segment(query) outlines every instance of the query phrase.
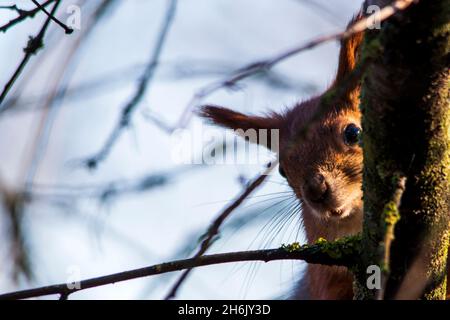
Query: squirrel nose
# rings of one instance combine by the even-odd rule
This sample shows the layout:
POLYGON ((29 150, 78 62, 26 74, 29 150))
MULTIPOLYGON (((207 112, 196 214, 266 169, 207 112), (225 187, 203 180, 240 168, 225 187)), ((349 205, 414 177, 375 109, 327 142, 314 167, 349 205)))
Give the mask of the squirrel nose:
POLYGON ((326 198, 328 194, 328 190, 329 188, 324 176, 321 174, 314 174, 308 181, 306 185, 305 192, 306 190, 306 196, 310 201, 318 203, 323 202, 326 198))

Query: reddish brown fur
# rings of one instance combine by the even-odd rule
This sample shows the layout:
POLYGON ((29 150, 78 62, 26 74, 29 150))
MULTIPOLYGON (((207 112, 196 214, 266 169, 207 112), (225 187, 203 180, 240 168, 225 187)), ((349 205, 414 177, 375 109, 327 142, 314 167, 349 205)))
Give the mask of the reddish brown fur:
MULTIPOLYGON (((283 114, 271 114, 265 117, 248 116, 224 108, 209 106, 203 108, 203 115, 217 124, 234 129, 280 129, 280 149, 279 154, 280 166, 284 171, 289 184, 303 204, 302 216, 308 243, 313 243, 320 237, 330 240, 357 233, 362 229, 362 163, 363 157, 361 148, 357 146, 348 146, 343 141, 343 130, 350 122, 360 127, 359 95, 361 86, 356 83, 333 108, 321 116, 320 120, 308 125, 308 137, 293 149, 286 147, 297 130, 310 122, 312 116, 316 113, 321 96, 302 102, 283 114), (323 175, 330 190, 330 195, 324 203, 312 203, 304 191, 317 174, 323 175)), ((300 299, 349 299, 353 298, 352 277, 346 268, 317 265, 308 265, 306 272, 293 297, 300 299)), ((342 42, 339 58, 339 64, 336 77, 330 89, 341 83, 354 68, 358 58, 359 50, 363 35, 357 34, 342 42)), ((450 285, 447 291, 450 299, 450 285)))
MULTIPOLYGON (((289 184, 303 204, 302 216, 308 243, 314 242, 320 237, 331 240, 359 232, 362 225, 362 193, 361 189, 362 151, 359 146, 349 146, 344 143, 343 132, 346 126, 351 123, 360 126, 359 98, 359 84, 348 91, 338 104, 322 115, 321 120, 309 126, 307 139, 287 153, 286 147, 296 130, 308 123, 317 109, 321 96, 315 97, 299 104, 282 115, 274 114, 265 117, 249 116, 223 108, 210 106, 204 107, 202 111, 204 117, 211 119, 214 123, 233 129, 280 129, 280 165, 284 170, 289 184), (304 194, 305 186, 311 183, 311 178, 320 174, 325 180, 329 192, 325 203, 313 203, 304 194)), ((303 284, 304 288, 297 293, 293 298, 326 299, 352 299, 352 277, 344 267, 330 267, 318 265, 308 265, 303 284)), ((343 42, 341 48, 337 76, 330 89, 339 84, 355 66, 362 35, 358 34, 343 42)))
MULTIPOLYGON (((362 151, 359 147, 348 147, 343 143, 342 132, 345 126, 350 123, 360 124, 360 115, 357 108, 358 102, 354 100, 354 107, 327 113, 319 123, 312 125, 309 129, 308 141, 299 145, 295 151, 286 157, 280 151, 280 162, 285 171, 290 185, 299 198, 304 201, 302 216, 308 243, 313 243, 320 237, 331 240, 359 232, 362 225, 362 193, 361 189, 362 151), (310 175, 317 172, 322 173, 326 178, 328 183, 332 184, 335 200, 335 209, 345 204, 350 211, 346 217, 334 217, 325 211, 317 213, 318 209, 309 204, 302 194, 302 187, 310 175), (290 165, 294 163, 298 165, 290 165)), ((306 280, 309 284, 309 299, 348 299, 352 297, 352 279, 345 268, 331 267, 319 265, 308 265, 306 280)), ((307 120, 315 110, 319 99, 314 99, 296 107, 288 116, 293 119, 291 131, 295 131, 295 127, 307 120), (297 108, 303 108, 296 120, 293 114, 297 108)))

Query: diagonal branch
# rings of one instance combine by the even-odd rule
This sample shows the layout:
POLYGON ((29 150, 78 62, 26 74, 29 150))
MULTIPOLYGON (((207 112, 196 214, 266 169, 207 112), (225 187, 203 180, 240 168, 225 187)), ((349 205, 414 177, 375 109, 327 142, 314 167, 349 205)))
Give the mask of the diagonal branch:
MULTIPOLYGON (((235 86, 237 83, 249 77, 269 70, 279 63, 299 53, 313 48, 321 44, 332 41, 346 39, 355 34, 362 32, 378 23, 387 19, 399 11, 408 7, 415 0, 397 0, 375 13, 356 22, 356 23, 345 30, 316 38, 282 53, 268 59, 252 63, 243 67, 232 73, 232 75, 221 81, 212 83, 198 90, 191 99, 183 111, 175 126, 169 128, 171 133, 177 129, 186 127, 193 115, 193 111, 205 98, 222 89, 235 86)), ((101 161, 105 160, 124 129, 129 125, 132 115, 144 96, 148 86, 152 79, 158 62, 160 52, 164 43, 165 38, 171 23, 175 9, 175 0, 172 3, 167 13, 162 32, 161 32, 153 55, 138 85, 136 92, 122 110, 120 119, 102 147, 97 153, 84 161, 85 165, 89 168, 96 168, 101 161)))
POLYGON ((384 240, 381 244, 380 261, 380 266, 382 266, 381 284, 381 288, 378 293, 378 300, 383 300, 387 281, 390 273, 390 258, 391 244, 395 237, 394 229, 396 224, 400 218, 400 211, 399 209, 401 201, 406 185, 406 176, 400 173, 394 176, 394 188, 392 198, 384 207, 382 218, 385 229, 384 240))
MULTIPOLYGON (((344 39, 365 30, 368 25, 373 25, 380 19, 386 19, 398 10, 406 8, 402 3, 411 1, 406 0, 404 1, 398 1, 391 5, 386 7, 376 16, 372 15, 367 18, 359 20, 344 32, 318 39, 298 48, 284 53, 269 60, 254 64, 244 68, 242 73, 238 73, 233 77, 212 87, 211 90, 216 90, 222 87, 233 85, 237 82, 253 73, 260 68, 270 68, 277 63, 292 55, 330 39, 344 39)), ((348 91, 348 89, 355 86, 355 83, 359 82, 372 58, 372 55, 367 55, 344 80, 326 94, 320 101, 318 110, 307 124, 299 128, 295 133, 288 146, 288 153, 290 148, 295 147, 306 135, 311 125, 318 121, 327 110, 348 91)), ((199 257, 204 254, 211 244, 211 241, 218 232, 218 229, 223 221, 222 215, 228 216, 231 212, 225 210, 211 226, 209 230, 208 235, 195 257, 199 257)), ((180 277, 166 297, 168 299, 174 298, 178 289, 189 274, 191 270, 187 269, 180 277)), ((264 176, 260 176, 253 182, 259 185, 264 180, 264 176), (263 179, 260 183, 258 179, 263 179)), ((212 91, 207 90, 201 94, 207 94, 212 91)), ((244 193, 242 201, 249 195, 244 193)), ((236 203, 232 203, 232 206, 236 203)))
POLYGON ((360 237, 352 237, 339 240, 335 242, 319 241, 316 244, 300 246, 297 242, 277 249, 272 249, 215 254, 194 258, 173 261, 142 268, 89 279, 81 281, 76 285, 73 283, 65 283, 9 293, 0 295, 0 300, 11 300, 24 299, 49 295, 60 295, 61 299, 67 299, 70 294, 87 289, 149 276, 162 274, 196 267, 236 262, 259 261, 266 262, 280 260, 301 260, 311 263, 330 265, 351 266, 353 263, 352 257, 358 252, 360 237))
MULTIPOLYGON (((30 18, 34 17, 37 13, 41 11, 41 8, 37 8, 30 10, 24 10, 20 9, 15 5, 10 7, 9 8, 9 9, 14 10, 19 14, 17 17, 9 21, 9 22, 2 26, 0 26, 0 32, 5 32, 12 27, 28 18, 30 18)), ((49 0, 44 3, 40 5, 43 9, 44 8, 53 2, 57 1, 55 0, 49 0)))
POLYGON ((194 110, 205 98, 222 89, 235 86, 240 81, 254 75, 268 70, 272 68, 277 64, 287 59, 304 51, 309 50, 317 46, 331 41, 342 40, 346 39, 354 35, 364 31, 389 18, 397 12, 405 9, 412 4, 416 0, 397 0, 382 8, 380 11, 359 20, 345 30, 338 32, 318 37, 268 59, 252 63, 243 67, 236 71, 229 77, 221 81, 212 83, 202 88, 196 92, 186 107, 173 130, 180 128, 184 128, 189 122, 194 110))
POLYGON ((30 38, 26 47, 24 50, 25 54, 21 62, 9 80, 4 87, 4 88, 0 95, 0 107, 4 100, 18 78, 33 55, 35 55, 43 46, 43 39, 50 24, 51 20, 50 16, 52 16, 55 14, 58 7, 61 1, 57 0, 51 11, 50 15, 46 20, 44 24, 36 37, 32 37, 30 38))
POLYGON ((55 15, 50 14, 45 8, 45 7, 40 4, 36 0, 32 0, 32 1, 36 6, 38 8, 44 12, 49 18, 61 27, 63 28, 66 34, 70 34, 73 33, 74 30, 63 23, 58 19, 53 16, 55 15))
MULTIPOLYGON (((251 193, 252 193, 264 182, 271 171, 278 163, 270 163, 267 167, 266 171, 256 177, 240 195, 237 199, 227 206, 219 216, 214 220, 210 226, 200 247, 197 252, 192 259, 198 259, 209 249, 219 232, 219 230, 224 221, 229 217, 232 212, 244 202, 251 193)), ((167 295, 165 299, 167 300, 175 297, 178 290, 184 281, 185 281, 192 270, 192 267, 183 272, 176 282, 167 295)))
POLYGON ((130 123, 132 115, 135 111, 145 95, 151 82, 152 82, 157 67, 159 63, 160 56, 164 46, 168 34, 174 18, 177 4, 177 0, 171 0, 166 12, 165 18, 154 49, 152 53, 149 61, 140 79, 136 90, 131 98, 125 106, 123 107, 120 118, 115 127, 100 150, 94 155, 85 160, 84 162, 87 167, 91 169, 96 168, 99 163, 105 160, 123 131, 130 123))

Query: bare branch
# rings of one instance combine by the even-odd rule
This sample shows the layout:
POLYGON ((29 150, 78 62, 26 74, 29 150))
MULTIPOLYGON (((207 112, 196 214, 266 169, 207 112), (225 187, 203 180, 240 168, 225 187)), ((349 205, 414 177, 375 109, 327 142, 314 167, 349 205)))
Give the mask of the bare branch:
MULTIPOLYGON (((46 151, 47 146, 47 142, 51 135, 52 127, 57 115, 58 111, 54 104, 56 96, 58 93, 57 88, 63 80, 70 82, 70 74, 67 70, 71 62, 79 51, 80 46, 84 43, 85 39, 93 32, 94 28, 98 23, 102 17, 115 2, 115 0, 102 0, 95 9, 89 20, 85 25, 84 32, 80 33, 73 43, 72 47, 68 49, 64 61, 60 65, 61 67, 58 72, 54 72, 51 93, 46 100, 43 106, 43 112, 40 117, 38 130, 33 139, 33 149, 30 154, 30 157, 25 179, 25 191, 27 191, 27 187, 31 184, 39 167, 39 164, 46 151)), ((64 97, 64 92, 62 92, 60 96, 64 97)))
MULTIPOLYGON (((318 110, 307 124, 298 129, 294 136, 291 140, 288 149, 297 146, 302 139, 304 139, 311 125, 318 121, 324 113, 352 87, 359 81, 364 73, 369 62, 372 57, 368 56, 361 60, 352 72, 339 84, 324 95, 319 104, 318 110)), ((266 66, 270 67, 294 53, 294 49, 270 60, 252 65, 244 69, 242 73, 236 75, 232 78, 228 80, 233 84, 247 76, 256 69, 266 66)), ((215 228, 217 222, 219 226, 223 221, 220 216, 211 227, 207 237, 203 243, 196 256, 201 256, 208 248, 212 239, 219 232, 215 228)), ((365 30, 367 22, 366 19, 360 19, 343 33, 339 37, 343 39, 365 30)), ((165 299, 170 299, 174 297, 178 288, 189 274, 191 270, 188 269, 183 273, 165 299)), ((319 41, 308 44, 312 46, 317 45, 319 41)), ((230 86, 224 82, 218 85, 230 86)), ((305 46, 296 50, 304 50, 305 46)), ((230 212, 224 212, 227 217, 230 212)), ((249 195, 247 194, 244 199, 249 195)), ((214 87, 219 88, 220 86, 214 87)))
MULTIPOLYGON (((171 130, 172 132, 179 128, 184 128, 189 122, 192 115, 192 111, 208 96, 221 89, 235 86, 239 81, 262 72, 266 72, 275 65, 301 52, 315 47, 321 44, 334 40, 341 40, 363 31, 377 22, 382 21, 388 18, 398 11, 404 9, 411 4, 414 0, 399 0, 385 7, 380 11, 358 21, 347 29, 343 31, 319 37, 287 51, 281 53, 271 58, 250 64, 241 68, 236 71, 229 77, 221 81, 212 83, 202 88, 196 92, 184 110, 177 123, 171 130)), ((165 22, 153 55, 139 83, 137 90, 133 96, 123 109, 120 119, 113 130, 100 151, 95 154, 84 161, 85 165, 89 168, 93 169, 102 161, 106 158, 124 129, 129 125, 132 115, 144 96, 148 86, 152 79, 159 57, 160 52, 163 44, 173 16, 173 11, 169 8, 165 22)))
POLYGON ((87 289, 149 276, 162 274, 196 267, 234 262, 261 261, 266 262, 280 260, 301 260, 311 263, 331 265, 347 266, 353 264, 352 257, 357 249, 359 238, 349 238, 333 242, 321 241, 315 244, 301 246, 296 243, 276 249, 258 250, 208 255, 195 258, 186 259, 169 262, 132 270, 84 280, 80 282, 78 288, 74 288, 73 284, 67 283, 48 286, 33 289, 14 292, 0 295, 0 300, 11 300, 24 299, 49 295, 58 295, 67 299, 70 294, 87 289))
MULTIPOLYGON (((210 247, 218 233, 221 226, 225 220, 229 217, 231 213, 245 201, 249 195, 259 187, 265 180, 277 163, 270 163, 267 167, 266 171, 254 179, 235 201, 228 205, 223 211, 213 222, 208 229, 204 239, 201 244, 200 248, 193 258, 193 259, 197 259, 203 255, 210 247)), ((165 299, 171 299, 175 297, 178 290, 189 274, 193 270, 190 268, 185 271, 182 274, 178 279, 167 295, 165 299)))
POLYGON ((45 9, 45 7, 40 4, 36 0, 32 0, 33 3, 41 10, 53 21, 61 27, 63 28, 66 34, 70 34, 73 33, 74 30, 66 25, 56 18, 45 9))
POLYGON ((9 247, 9 253, 11 257, 11 263, 13 267, 12 274, 14 281, 18 282, 21 275, 24 275, 29 281, 33 276, 26 238, 26 232, 24 231, 23 220, 26 199, 23 195, 7 189, 3 184, 0 188, 0 209, 5 209, 0 211, 4 214, 5 221, 8 226, 8 230, 7 234, 9 247))
POLYGON ((406 177, 402 174, 397 174, 394 189, 391 201, 385 205, 382 217, 385 227, 385 232, 384 241, 381 245, 382 252, 380 252, 380 264, 382 268, 381 288, 378 293, 378 300, 383 300, 386 285, 390 271, 390 252, 391 244, 395 237, 394 229, 397 222, 400 218, 399 208, 401 203, 402 196, 405 190, 406 182, 406 177))
MULTIPOLYGON (((36 37, 31 37, 28 42, 27 46, 24 50, 25 54, 21 62, 18 67, 15 71, 10 79, 6 84, 0 96, 0 106, 1 106, 6 96, 25 67, 29 61, 31 57, 37 53, 43 46, 43 39, 45 35, 51 21, 50 17, 46 19, 46 20, 43 26, 40 31, 36 37)), ((60 3, 60 0, 57 0, 51 11, 50 16, 54 15, 60 3)))
MULTIPOLYGON (((74 86, 61 86, 54 94, 53 101, 57 101, 69 98, 75 100, 99 94, 100 90, 110 89, 111 90, 124 84, 128 84, 131 79, 134 79, 139 72, 144 67, 141 63, 109 72, 96 78, 74 86)), ((235 69, 235 65, 227 61, 215 60, 193 60, 192 59, 175 62, 168 61, 159 63, 159 74, 161 79, 174 81, 209 76, 223 76, 227 75, 230 69, 235 69)), ((316 93, 318 89, 317 86, 304 80, 299 81, 288 77, 273 70, 269 70, 260 77, 255 77, 254 80, 258 81, 267 86, 279 90, 289 90, 297 93, 300 91, 310 94, 316 93)), ((19 95, 13 95, 4 101, 2 109, 0 109, 0 115, 13 114, 17 112, 32 112, 39 111, 47 106, 43 104, 37 106, 33 106, 37 103, 48 100, 52 93, 48 92, 44 92, 39 94, 25 97, 21 96, 19 101, 19 95)), ((158 127, 162 127, 164 131, 172 133, 172 126, 167 123, 160 122, 155 118, 157 114, 154 110, 147 108, 143 110, 144 117, 148 120, 155 123, 158 127)))
POLYGON ((25 12, 26 12, 25 10, 21 9, 15 4, 13 5, 4 5, 0 6, 0 9, 4 9, 14 11, 20 15, 24 13, 25 12))
POLYGON ((52 198, 66 198, 70 199, 83 198, 97 198, 103 202, 117 196, 148 191, 160 187, 164 186, 171 182, 174 178, 182 174, 190 172, 195 169, 205 168, 199 165, 188 167, 182 167, 162 172, 150 174, 134 179, 127 179, 115 180, 104 183, 88 185, 52 185, 32 184, 25 192, 27 199, 34 200, 52 198))
POLYGON ((202 100, 221 89, 235 86, 239 81, 264 71, 270 69, 277 64, 299 53, 313 48, 321 44, 332 41, 346 39, 365 30, 379 22, 386 20, 397 12, 405 9, 415 1, 413 0, 398 0, 386 6, 378 12, 359 20, 345 30, 316 38, 268 59, 252 63, 243 67, 236 71, 229 77, 221 81, 209 84, 196 92, 186 107, 174 129, 183 128, 188 124, 195 108, 198 107, 202 100))
POLYGON ((174 18, 177 4, 177 0, 171 0, 166 12, 166 15, 154 48, 149 61, 139 81, 136 91, 126 105, 123 107, 120 118, 115 127, 100 150, 94 155, 85 160, 84 163, 88 168, 92 169, 96 168, 98 164, 106 158, 124 129, 129 125, 132 115, 143 98, 154 76, 157 66, 158 66, 161 53, 174 18))
MULTIPOLYGON (((0 26, 0 32, 5 32, 12 27, 28 18, 30 18, 34 17, 37 13, 41 11, 41 9, 40 8, 36 8, 32 10, 23 10, 19 8, 15 5, 7 7, 11 10, 15 10, 19 15, 19 16, 10 21, 6 24, 2 26, 0 26)), ((55 0, 49 0, 44 3, 40 5, 40 6, 44 8, 53 2, 57 1, 55 0)), ((2 8, 6 8, 4 5, 2 8)))

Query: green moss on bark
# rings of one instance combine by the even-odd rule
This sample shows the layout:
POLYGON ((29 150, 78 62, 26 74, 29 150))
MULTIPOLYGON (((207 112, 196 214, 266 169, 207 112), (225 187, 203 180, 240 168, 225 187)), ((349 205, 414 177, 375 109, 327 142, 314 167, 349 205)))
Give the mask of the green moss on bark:
POLYGON ((363 54, 371 54, 373 44, 382 51, 367 70, 362 86, 361 107, 363 118, 364 180, 364 222, 362 238, 362 263, 356 273, 357 297, 363 299, 375 298, 377 291, 364 289, 366 277, 365 271, 367 266, 380 263, 378 254, 383 243, 387 225, 396 224, 395 233, 390 262, 390 277, 387 283, 386 298, 394 298, 412 264, 418 259, 426 261, 426 273, 430 281, 422 296, 426 299, 445 298, 446 278, 446 265, 448 250, 448 223, 450 208, 450 107, 449 82, 450 0, 438 0, 420 2, 382 25, 382 29, 369 32, 366 36, 363 54), (407 176, 406 189, 399 212, 390 200, 396 187, 392 185, 398 172, 404 172, 407 176), (399 214, 402 218, 398 221, 399 214))
POLYGON ((346 261, 345 265, 351 269, 352 269, 359 257, 361 252, 361 236, 359 233, 358 235, 354 235, 335 240, 336 241, 329 241, 323 238, 319 238, 315 243, 311 244, 307 244, 301 245, 297 242, 289 244, 283 244, 281 248, 290 253, 302 251, 309 248, 315 248, 322 253, 333 259, 337 261, 346 261))

